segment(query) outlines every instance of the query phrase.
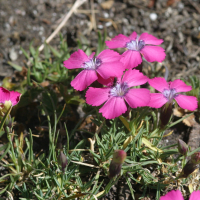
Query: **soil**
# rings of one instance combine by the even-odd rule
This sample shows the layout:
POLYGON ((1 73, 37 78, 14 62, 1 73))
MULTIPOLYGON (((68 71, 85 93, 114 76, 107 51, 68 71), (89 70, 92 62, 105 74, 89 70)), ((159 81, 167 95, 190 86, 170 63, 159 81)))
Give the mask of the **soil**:
MULTIPOLYGON (((98 31, 102 32, 107 31, 108 39, 120 34, 128 35, 135 31, 139 34, 147 32, 159 38, 164 39, 164 43, 161 45, 166 51, 167 56, 163 64, 169 68, 169 80, 180 78, 188 79, 188 77, 194 75, 200 79, 200 0, 108 0, 88 0, 82 6, 77 9, 76 13, 72 15, 61 31, 62 35, 66 39, 71 50, 77 50, 77 40, 84 36, 87 38, 88 45, 95 48, 97 47, 98 31)), ((69 12, 75 0, 20 0, 16 1, 10 0, 0 0, 0 77, 2 81, 4 77, 14 77, 15 70, 7 63, 10 61, 20 66, 24 66, 26 61, 20 46, 28 52, 30 43, 35 47, 39 47, 58 25, 61 21, 66 13, 69 12)), ((194 129, 184 126, 175 129, 174 133, 163 141, 168 145, 176 143, 178 137, 187 141, 191 141, 190 135, 191 131, 194 136, 199 138, 199 125, 197 122, 194 129)), ((130 194, 125 183, 122 187, 113 187, 109 194, 101 199, 131 199, 130 194)), ((50 43, 53 47, 58 48, 59 42, 58 34, 50 43)), ((154 64, 158 68, 163 67, 159 76, 164 76, 164 66, 154 64)), ((198 142, 195 147, 200 147, 198 142)))

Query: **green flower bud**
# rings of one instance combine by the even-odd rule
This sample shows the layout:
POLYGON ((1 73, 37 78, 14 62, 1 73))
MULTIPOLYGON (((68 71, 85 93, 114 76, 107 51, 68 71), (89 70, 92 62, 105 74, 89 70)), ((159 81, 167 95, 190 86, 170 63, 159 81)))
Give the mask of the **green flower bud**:
POLYGON ((200 164, 200 152, 196 152, 191 156, 191 160, 193 164, 200 164))
POLYGON ((160 114, 161 126, 162 127, 166 126, 168 123, 171 117, 172 113, 172 103, 167 103, 163 106, 162 106, 160 114))
POLYGON ((183 140, 179 139, 178 140, 178 149, 180 154, 185 155, 187 154, 188 150, 188 146, 183 140))
POLYGON ((65 169, 68 163, 66 155, 62 152, 64 151, 61 151, 58 158, 58 161, 62 168, 62 171, 64 174, 65 170, 65 169))
POLYGON ((113 155, 113 161, 118 164, 122 164, 126 158, 126 152, 122 150, 116 150, 113 155))
POLYGON ((186 178, 198 168, 198 165, 193 163, 192 162, 191 158, 186 164, 182 170, 181 175, 180 173, 179 178, 186 178))
POLYGON ((126 152, 122 150, 116 150, 113 155, 113 159, 110 164, 109 169, 109 177, 110 179, 116 176, 120 173, 121 169, 123 163, 126 158, 126 152))

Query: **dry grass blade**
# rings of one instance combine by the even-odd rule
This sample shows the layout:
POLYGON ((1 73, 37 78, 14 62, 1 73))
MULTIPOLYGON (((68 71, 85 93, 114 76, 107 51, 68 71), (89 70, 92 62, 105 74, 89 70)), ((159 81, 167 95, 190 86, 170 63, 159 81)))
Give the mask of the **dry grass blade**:
MULTIPOLYGON (((88 0, 76 0, 76 1, 70 10, 65 16, 62 21, 54 31, 47 39, 45 42, 48 43, 54 38, 66 23, 71 16, 76 10, 79 7, 85 2, 88 0)), ((42 51, 44 47, 44 44, 43 44, 39 47, 39 51, 42 51)))
POLYGON ((100 167, 93 165, 85 163, 75 161, 71 160, 70 162, 72 162, 77 164, 86 166, 94 168, 100 168, 100 167))

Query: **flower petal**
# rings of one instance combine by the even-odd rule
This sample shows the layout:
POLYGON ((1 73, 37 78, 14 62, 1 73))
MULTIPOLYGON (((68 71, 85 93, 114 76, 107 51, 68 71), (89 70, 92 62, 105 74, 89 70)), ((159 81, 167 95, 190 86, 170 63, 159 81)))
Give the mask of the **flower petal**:
POLYGON ((136 40, 137 36, 137 34, 138 33, 134 32, 129 36, 129 41, 132 40, 136 40))
POLYGON ((180 191, 178 190, 174 191, 176 190, 171 190, 173 191, 168 192, 166 195, 161 197, 160 200, 184 200, 184 199, 180 191))
POLYGON ((97 58, 101 59, 102 63, 110 63, 120 61, 120 60, 122 57, 119 53, 109 49, 105 49, 107 50, 103 50, 97 57, 97 58))
POLYGON ((142 63, 142 59, 140 53, 137 51, 128 50, 126 51, 122 54, 122 57, 121 62, 125 63, 124 64, 125 69, 131 69, 138 66, 138 65, 142 63))
POLYGON ((71 81, 71 86, 75 89, 81 91, 85 89, 92 83, 96 80, 98 79, 97 75, 95 70, 84 70, 80 72, 74 79, 74 80, 71 81))
POLYGON ((113 119, 121 115, 127 111, 127 108, 123 98, 119 97, 112 97, 108 99, 108 100, 99 111, 106 119, 113 119))
POLYGON ((146 33, 142 33, 139 38, 138 40, 143 40, 145 43, 146 44, 159 45, 164 42, 163 41, 162 39, 159 39, 150 34, 146 33))
POLYGON ((123 75, 124 67, 123 63, 119 62, 114 62, 110 63, 104 63, 96 70, 98 74, 99 73, 102 78, 107 79, 110 77, 121 77, 123 75))
POLYGON ((124 69, 125 71, 124 66, 122 62, 120 62, 121 56, 120 54, 112 50, 107 49, 107 50, 102 51, 97 57, 97 58, 101 59, 102 63, 97 69, 96 71, 99 73, 102 78, 107 79, 112 76, 113 77, 117 77, 122 76, 124 69))
POLYGON ((192 111, 196 110, 198 106, 198 102, 196 97, 192 96, 188 96, 180 94, 178 96, 174 98, 177 102, 180 107, 184 109, 186 109, 192 111))
POLYGON ((20 99, 21 93, 20 93, 16 91, 10 91, 10 99, 12 103, 12 106, 16 105, 19 101, 20 99))
POLYGON ((130 107, 135 108, 145 106, 149 103, 150 99, 150 91, 147 89, 142 88, 139 88, 135 89, 130 89, 127 94, 126 94, 124 98, 130 106, 130 107))
POLYGON ((162 107, 165 103, 167 103, 168 100, 164 97, 162 93, 151 93, 150 96, 151 97, 149 102, 148 105, 149 107, 158 108, 162 107))
MULTIPOLYGON (((90 60, 91 59, 94 57, 95 53, 96 52, 92 52, 91 55, 88 56, 90 60)), ((87 60, 86 59, 86 61, 87 61, 87 60)))
POLYGON ((134 70, 128 69, 130 70, 126 71, 123 77, 121 82, 125 82, 127 83, 129 87, 138 86, 143 84, 147 82, 148 81, 148 77, 144 76, 143 73, 139 72, 139 70, 132 69, 134 70))
POLYGON ((9 91, 6 89, 2 87, 0 87, 0 103, 4 103, 6 101, 10 100, 10 91, 9 91))
POLYGON ((193 191, 191 195, 190 196, 189 200, 200 200, 200 190, 196 191, 193 191))
POLYGON ((185 84, 182 80, 176 79, 178 80, 174 80, 173 82, 170 82, 170 88, 175 89, 177 93, 180 92, 187 92, 191 90, 192 90, 192 86, 189 86, 185 84))
POLYGON ((148 81, 150 85, 151 86, 157 90, 161 92, 163 92, 164 88, 165 89, 169 90, 169 86, 167 82, 164 78, 160 77, 155 77, 157 78, 149 79, 148 81))
POLYGON ((66 60, 63 62, 64 66, 65 67, 69 69, 80 68, 82 68, 83 63, 90 60, 90 58, 86 55, 84 51, 79 49, 78 51, 73 53, 68 60, 66 60))
POLYGON ((117 48, 124 48, 126 47, 126 43, 130 41, 130 39, 126 36, 122 34, 120 34, 118 35, 111 39, 113 40, 109 41, 105 41, 105 42, 108 47, 112 49, 117 48))
POLYGON ((143 54, 143 55, 145 59, 149 62, 155 62, 153 61, 162 62, 164 60, 166 55, 164 51, 165 51, 162 47, 156 46, 145 46, 144 48, 139 51, 143 54))
POLYGON ((97 81, 103 85, 108 86, 108 87, 113 86, 114 81, 114 77, 111 77, 107 79, 102 78, 99 74, 97 74, 98 78, 97 81))
POLYGON ((99 106, 105 102, 109 98, 109 94, 110 88, 97 88, 89 87, 89 88, 86 92, 86 96, 85 94, 86 99, 86 103, 87 103, 93 106, 99 106))

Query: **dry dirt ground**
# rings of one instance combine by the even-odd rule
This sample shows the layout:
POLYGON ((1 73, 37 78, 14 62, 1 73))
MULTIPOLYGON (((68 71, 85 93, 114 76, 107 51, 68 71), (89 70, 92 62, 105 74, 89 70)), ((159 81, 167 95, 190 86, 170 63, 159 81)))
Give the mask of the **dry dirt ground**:
MULTIPOLYGON (((76 47, 76 39, 82 35, 86 37, 90 46, 97 46, 98 31, 102 32, 106 30, 109 38, 111 38, 121 33, 127 35, 135 31, 139 34, 147 32, 165 40, 162 45, 166 50, 167 56, 164 62, 170 70, 171 79, 185 77, 195 74, 199 76, 200 48, 200 0, 106 0, 88 0, 80 7, 77 10, 62 29, 61 32, 68 42, 70 48, 76 47)), ((24 57, 20 48, 21 45, 27 51, 31 41, 35 47, 39 47, 58 25, 61 21, 64 15, 69 12, 75 0, 20 0, 16 1, 10 0, 0 0, 0 72, 1 76, 12 75, 13 69, 6 63, 10 61, 23 66, 24 57)), ((59 43, 59 38, 57 35, 50 44, 57 47, 59 43)))
MULTIPOLYGON (((61 30, 63 37, 67 40, 69 48, 73 50, 77 50, 76 44, 78 38, 85 37, 89 46, 96 48, 97 46, 98 30, 102 33, 106 30, 109 39, 121 33, 125 35, 128 35, 135 31, 139 34, 146 32, 164 40, 162 47, 166 49, 166 58, 164 63, 169 69, 170 74, 169 79, 183 78, 187 78, 192 75, 196 75, 200 79, 200 0, 106 0, 87 0, 83 5, 78 8, 61 30)), ((52 33, 62 20, 65 14, 69 12, 76 0, 0 0, 0 76, 1 80, 6 76, 13 76, 15 70, 7 64, 10 61, 21 66, 25 65, 25 58, 20 48, 21 47, 28 51, 30 42, 32 42, 34 47, 39 47, 51 33, 52 33)), ((194 129, 183 126, 175 128, 175 134, 170 136, 165 142, 169 144, 174 143, 176 138, 184 138, 187 142, 190 132, 196 130, 197 137, 199 137, 199 124, 194 129)), ((130 193, 124 183, 122 187, 114 188, 104 199, 131 199, 130 193)), ((59 46, 59 37, 58 35, 49 43, 56 48, 59 46)))

